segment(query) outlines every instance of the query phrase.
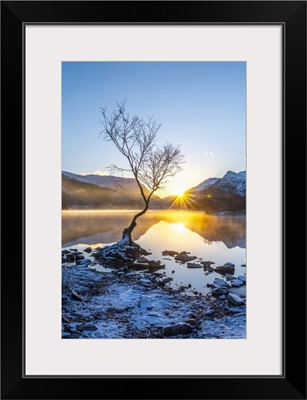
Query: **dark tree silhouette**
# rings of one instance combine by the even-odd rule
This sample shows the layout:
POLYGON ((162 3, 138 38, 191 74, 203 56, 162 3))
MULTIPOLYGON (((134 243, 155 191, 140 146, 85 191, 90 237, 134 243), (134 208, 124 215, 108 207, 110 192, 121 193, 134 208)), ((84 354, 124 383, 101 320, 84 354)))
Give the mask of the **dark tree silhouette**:
MULTIPOLYGON (((161 126, 157 121, 152 118, 144 119, 137 116, 131 117, 126 111, 126 101, 116 102, 117 108, 108 115, 106 108, 101 108, 101 112, 102 116, 101 123, 103 127, 101 134, 104 140, 112 141, 118 150, 127 160, 129 165, 129 169, 133 174, 144 202, 144 208, 133 217, 130 225, 123 230, 123 240, 130 244, 132 243, 131 236, 132 232, 136 225, 136 220, 148 210, 150 200, 154 192, 163 187, 169 178, 174 177, 182 168, 184 161, 184 156, 181 151, 180 146, 176 146, 170 143, 166 143, 162 146, 156 145, 156 139, 157 133, 161 126), (143 184, 149 191, 147 195, 144 193, 143 184)), ((114 165, 109 166, 111 172, 121 172, 129 170, 114 165)))

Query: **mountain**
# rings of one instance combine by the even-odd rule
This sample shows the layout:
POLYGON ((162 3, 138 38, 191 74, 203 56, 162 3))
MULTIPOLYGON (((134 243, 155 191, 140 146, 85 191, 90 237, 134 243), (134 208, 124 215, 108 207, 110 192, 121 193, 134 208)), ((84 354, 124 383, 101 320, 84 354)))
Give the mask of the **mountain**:
POLYGON ((242 171, 238 173, 232 171, 228 171, 222 178, 211 178, 207 179, 194 188, 188 190, 188 192, 203 191, 211 186, 211 190, 215 190, 220 189, 221 193, 230 194, 236 194, 242 196, 246 196, 246 171, 242 171))
POLYGON ((170 196, 163 200, 167 207, 170 207, 176 209, 203 210, 209 214, 214 213, 228 212, 232 213, 245 212, 246 208, 246 172, 242 171, 238 173, 229 170, 222 178, 210 178, 205 180, 198 185, 186 191, 184 197, 181 199, 174 196, 170 196))
POLYGON ((190 191, 201 191, 217 182, 220 179, 218 178, 208 178, 197 186, 191 189, 188 190, 190 191))
MULTIPOLYGON (((141 209, 145 206, 136 181, 132 178, 126 178, 111 176, 87 175, 83 176, 65 171, 62 171, 62 209, 141 209)), ((244 213, 246 209, 246 172, 242 171, 238 173, 229 170, 222 178, 210 178, 205 180, 198 185, 186 191, 184 197, 170 196, 162 199, 154 194, 150 202, 150 209, 175 209, 198 210, 204 211, 209 214, 226 212, 235 213, 244 213)), ((145 186, 142 187, 146 196, 149 193, 145 186)))
MULTIPOLYGON (((112 176, 87 175, 83 176, 65 171, 62 171, 62 209, 143 209, 144 203, 139 188, 135 180, 131 178, 124 178, 112 176)), ((162 200, 157 196, 153 194, 151 201, 151 208, 159 208, 163 207, 162 200)), ((143 186, 145 196, 150 192, 143 186)))

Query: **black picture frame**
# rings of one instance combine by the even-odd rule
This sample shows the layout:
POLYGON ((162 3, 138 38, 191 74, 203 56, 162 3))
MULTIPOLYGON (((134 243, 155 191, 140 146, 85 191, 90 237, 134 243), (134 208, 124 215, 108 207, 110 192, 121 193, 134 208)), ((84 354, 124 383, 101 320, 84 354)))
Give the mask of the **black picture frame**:
POLYGON ((306 227, 306 35, 306 1, 168 1, 164 2, 148 1, 125 2, 109 1, 1 1, 1 83, 2 87, 1 124, 2 161, 10 154, 9 164, 2 162, 2 244, 1 283, 2 296, 1 313, 1 395, 3 399, 160 399, 164 398, 181 399, 306 399, 306 235, 298 232, 298 225, 306 227), (283 94, 284 111, 283 132, 283 278, 284 288, 283 372, 282 376, 218 376, 212 377, 200 376, 182 377, 178 376, 154 377, 135 376, 131 377, 27 377, 23 375, 24 355, 23 336, 24 318, 23 308, 24 284, 24 246, 25 234, 24 217, 25 195, 24 146, 24 93, 23 70, 24 55, 23 30, 26 23, 55 24, 224 24, 280 24, 283 28, 284 37, 283 94), (12 237, 5 232, 18 228, 20 241, 12 243, 12 237), (12 198, 22 199, 22 207, 12 209, 12 198), (10 171, 14 171, 14 183, 10 171), (299 218, 292 216, 299 213, 299 218), (138 379, 143 381, 138 385, 138 379))

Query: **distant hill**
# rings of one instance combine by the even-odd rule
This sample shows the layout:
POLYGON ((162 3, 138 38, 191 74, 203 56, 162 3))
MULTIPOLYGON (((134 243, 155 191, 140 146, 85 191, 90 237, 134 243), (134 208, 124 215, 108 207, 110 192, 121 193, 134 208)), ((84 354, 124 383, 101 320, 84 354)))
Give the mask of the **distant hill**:
MULTIPOLYGON (((125 178, 110 176, 88 175, 83 176, 64 171, 62 173, 62 209, 139 209, 143 208, 144 204, 139 188, 133 178, 125 178)), ((150 204, 151 208, 163 208, 163 201, 157 196, 153 195, 150 204)), ((144 193, 149 194, 148 190, 143 186, 144 193)))
MULTIPOLYGON (((62 171, 62 209, 141 209, 145 206, 136 182, 133 178, 126 178, 111 176, 87 175, 83 176, 65 171, 62 171)), ((176 196, 169 196, 163 199, 153 194, 150 203, 150 209, 176 209, 199 210, 205 211, 209 214, 216 213, 244 213, 246 209, 246 172, 242 171, 238 173, 229 170, 222 178, 210 178, 205 180, 198 185, 186 191, 184 197, 180 199, 176 196)), ((146 195, 149 193, 145 186, 142 187, 146 195)))

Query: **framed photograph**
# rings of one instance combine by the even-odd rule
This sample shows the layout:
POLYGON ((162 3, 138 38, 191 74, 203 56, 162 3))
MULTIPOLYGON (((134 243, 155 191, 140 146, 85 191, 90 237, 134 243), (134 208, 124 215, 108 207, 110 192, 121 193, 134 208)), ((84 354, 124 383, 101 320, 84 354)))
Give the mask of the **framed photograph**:
MULTIPOLYGON (((2 147, 19 156, 13 164, 18 172, 2 174, 9 194, 17 187, 22 188, 22 215, 13 213, 22 223, 21 257, 17 259, 11 249, 12 228, 3 231, 2 296, 2 395, 4 399, 166 398, 159 382, 172 394, 167 398, 245 399, 306 399, 306 276, 305 237, 296 232, 306 209, 306 2, 238 2, 1 2, 2 48, 2 147), (138 380, 148 384, 148 394, 138 387, 138 380)), ((3 210, 11 206, 12 194, 3 199, 3 210)))

